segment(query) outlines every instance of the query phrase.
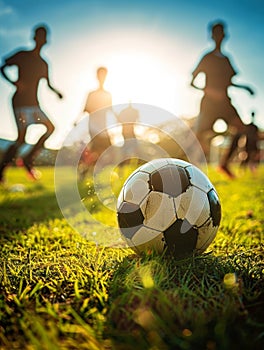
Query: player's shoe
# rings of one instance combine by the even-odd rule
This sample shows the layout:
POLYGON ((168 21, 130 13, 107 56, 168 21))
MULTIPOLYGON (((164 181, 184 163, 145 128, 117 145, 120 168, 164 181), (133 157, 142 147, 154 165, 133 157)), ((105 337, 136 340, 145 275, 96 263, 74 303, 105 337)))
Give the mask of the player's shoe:
POLYGON ((31 162, 29 161, 25 158, 18 158, 16 162, 16 165, 19 166, 24 166, 27 171, 27 173, 30 179, 33 180, 39 180, 41 177, 41 172, 34 168, 31 162))
POLYGON ((34 168, 29 168, 31 169, 26 171, 28 171, 28 175, 30 179, 34 180, 38 180, 40 179, 42 175, 40 171, 34 168))
POLYGON ((23 158, 20 157, 16 159, 16 166, 19 167, 23 167, 24 165, 24 163, 23 158))

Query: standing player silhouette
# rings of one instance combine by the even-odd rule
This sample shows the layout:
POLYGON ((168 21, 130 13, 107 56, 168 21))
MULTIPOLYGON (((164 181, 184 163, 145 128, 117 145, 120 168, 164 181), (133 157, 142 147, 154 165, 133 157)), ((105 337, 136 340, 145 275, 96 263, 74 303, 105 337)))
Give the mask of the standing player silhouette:
POLYGON ((106 67, 99 67, 97 70, 97 78, 99 85, 97 89, 93 91, 89 92, 84 108, 84 112, 87 112, 89 115, 89 124, 88 126, 91 139, 91 151, 99 156, 102 152, 108 148, 111 144, 110 138, 107 129, 107 112, 112 110, 112 97, 110 93, 104 89, 104 85, 107 75, 108 71, 106 67))
POLYGON ((43 146, 48 137, 52 134, 55 128, 53 124, 41 109, 39 105, 38 96, 38 89, 40 80, 45 79, 49 88, 58 95, 59 98, 62 98, 62 94, 53 87, 50 82, 48 68, 48 63, 41 57, 40 53, 42 48, 47 42, 47 37, 48 29, 46 25, 36 26, 34 33, 34 39, 35 45, 32 50, 24 50, 18 51, 6 58, 1 68, 1 72, 4 78, 16 87, 12 100, 12 105, 18 132, 18 136, 15 142, 6 151, 0 164, 0 181, 3 181, 3 174, 4 170, 13 160, 16 156, 20 147, 25 143, 25 139, 28 126, 32 124, 41 124, 45 125, 47 130, 40 138, 29 153, 22 160, 23 164, 32 178, 36 179, 36 172, 33 166, 33 161, 37 154, 43 146), (10 66, 17 66, 18 70, 18 79, 14 82, 7 74, 6 69, 10 66))
POLYGON ((239 85, 232 82, 232 78, 237 74, 231 63, 229 58, 222 52, 222 43, 225 37, 225 22, 219 21, 210 25, 211 36, 215 44, 215 49, 204 55, 194 70, 192 74, 191 86, 204 91, 204 95, 201 101, 200 112, 198 117, 197 128, 196 132, 207 159, 209 158, 210 144, 213 134, 213 126, 216 120, 221 118, 227 123, 228 127, 232 126, 235 131, 230 147, 220 163, 220 169, 226 173, 231 178, 235 177, 228 166, 233 154, 237 147, 238 141, 245 128, 245 126, 232 103, 228 93, 228 87, 233 86, 247 90, 250 94, 254 94, 253 90, 249 87, 244 85, 239 85), (205 85, 202 89, 195 84, 195 80, 199 73, 205 73, 205 85))
MULTIPOLYGON (((108 112, 113 112, 112 107, 112 97, 111 93, 105 90, 104 86, 108 71, 106 67, 101 66, 97 69, 96 74, 98 84, 98 88, 88 93, 84 107, 83 112, 88 115, 88 129, 90 137, 89 147, 84 147, 81 155, 79 171, 80 180, 83 180, 87 172, 94 166, 101 154, 111 146, 111 141, 107 126, 107 116, 108 112)), ((80 117, 73 123, 76 126, 80 118, 80 117)))
POLYGON ((122 152, 123 150, 125 156, 132 157, 138 156, 138 145, 137 138, 135 132, 135 127, 139 120, 139 111, 135 108, 133 107, 131 102, 129 102, 129 105, 120 112, 117 117, 117 121, 122 124, 122 134, 124 141, 124 145, 122 149, 122 152))
POLYGON ((135 108, 132 105, 129 101, 129 105, 121 111, 117 117, 118 122, 120 122, 122 126, 122 133, 124 140, 129 139, 136 139, 135 130, 135 126, 136 124, 139 120, 139 111, 135 108))

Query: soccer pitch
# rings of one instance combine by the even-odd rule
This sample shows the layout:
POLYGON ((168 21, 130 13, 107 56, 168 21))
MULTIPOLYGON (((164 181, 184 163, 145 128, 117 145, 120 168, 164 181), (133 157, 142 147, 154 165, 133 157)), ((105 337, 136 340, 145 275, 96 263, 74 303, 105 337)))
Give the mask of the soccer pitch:
MULTIPOLYGON (((179 261, 148 251, 139 257, 130 249, 112 246, 108 243, 104 248, 96 243, 96 236, 105 234, 105 225, 116 227, 116 211, 107 209, 97 198, 90 175, 79 187, 86 206, 91 212, 96 221, 86 223, 86 238, 75 231, 62 214, 57 202, 54 187, 54 172, 52 168, 40 168, 43 177, 37 182, 27 180, 23 169, 9 168, 7 174, 7 184, 0 189, 0 290, 0 349, 87 349, 91 350, 118 349, 168 350, 173 349, 261 349, 264 345, 264 273, 263 240, 264 216, 263 212, 264 194, 264 168, 262 164, 256 174, 236 169, 238 178, 229 182, 223 175, 217 173, 213 167, 209 167, 208 174, 220 197, 222 208, 222 220, 216 237, 204 254, 179 261)), ((112 193, 118 195, 124 181, 132 170, 125 165, 111 177, 103 177, 105 184, 102 188, 103 200, 107 200, 107 186, 112 186, 112 193)), ((119 241, 119 237, 114 237, 114 242, 119 241)))

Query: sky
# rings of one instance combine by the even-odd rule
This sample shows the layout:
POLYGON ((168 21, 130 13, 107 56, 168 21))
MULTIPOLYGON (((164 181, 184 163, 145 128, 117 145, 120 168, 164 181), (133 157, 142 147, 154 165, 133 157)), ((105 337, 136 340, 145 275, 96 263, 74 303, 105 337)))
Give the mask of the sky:
MULTIPOLYGON (((264 42, 264 0, 192 0, 134 1, 104 0, 22 0, 0 0, 0 41, 1 65, 10 53, 17 49, 33 49, 32 29, 36 24, 45 23, 51 28, 48 40, 41 53, 49 63, 51 83, 65 96, 61 101, 44 83, 40 87, 39 96, 41 106, 56 127, 55 131, 46 142, 47 147, 58 148, 72 128, 75 120, 83 116, 82 112, 88 92, 97 88, 96 69, 100 66, 107 66, 108 72, 105 88, 111 92, 114 105, 125 104, 129 101, 156 106, 170 112, 172 117, 193 117, 198 115, 202 92, 190 87, 192 71, 204 53, 214 47, 207 30, 208 23, 217 19, 223 19, 227 23, 228 37, 223 46, 225 52, 230 58, 238 73, 233 82, 248 84, 257 92, 253 97, 245 91, 234 88, 229 89, 230 96, 242 119, 246 123, 250 122, 251 111, 255 111, 256 117, 255 122, 264 130, 264 42)), ((0 138, 14 140, 17 135, 11 104, 13 88, 1 75, 0 80, 1 115, 0 120, 0 138)), ((30 126, 27 136, 27 141, 32 144, 43 130, 41 126, 30 126)), ((142 123, 157 125, 164 121, 162 115, 154 120, 149 116, 143 116, 142 123)), ((15 69, 9 73, 16 74, 15 69)))

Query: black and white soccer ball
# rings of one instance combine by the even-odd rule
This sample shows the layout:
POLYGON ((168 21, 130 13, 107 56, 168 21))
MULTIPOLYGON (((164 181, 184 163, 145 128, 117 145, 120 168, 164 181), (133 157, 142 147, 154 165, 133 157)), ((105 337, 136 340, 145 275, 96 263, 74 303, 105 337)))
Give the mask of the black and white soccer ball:
POLYGON ((165 251, 177 258, 182 258, 203 253, 214 239, 218 230, 221 218, 221 206, 217 192, 207 176, 195 166, 183 160, 171 158, 161 158, 149 162, 141 166, 128 177, 122 188, 117 201, 117 217, 120 230, 128 245, 138 253, 149 250, 153 250, 161 254, 165 251))

